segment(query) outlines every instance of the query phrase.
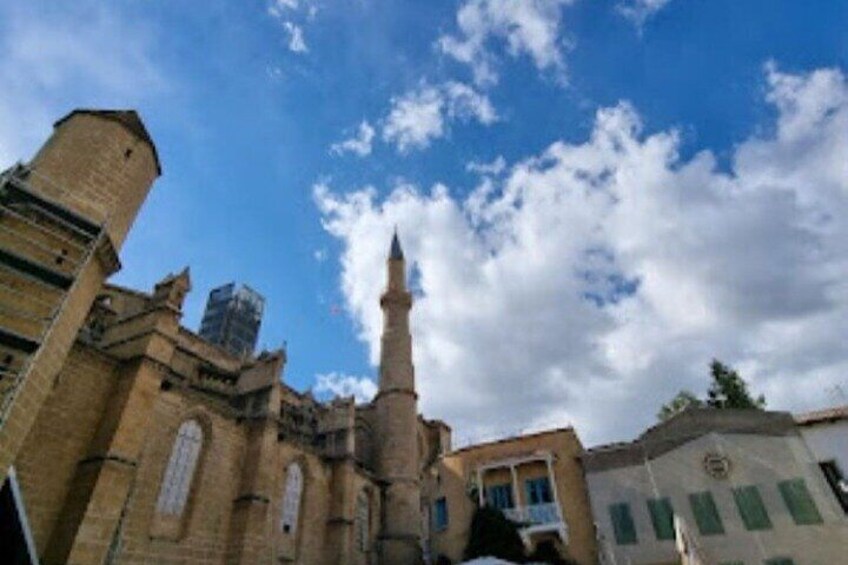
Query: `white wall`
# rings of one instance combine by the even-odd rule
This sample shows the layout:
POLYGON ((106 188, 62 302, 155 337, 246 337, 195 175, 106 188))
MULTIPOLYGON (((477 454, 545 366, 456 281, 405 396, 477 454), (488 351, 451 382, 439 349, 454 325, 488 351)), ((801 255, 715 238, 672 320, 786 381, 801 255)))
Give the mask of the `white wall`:
POLYGON ((619 565, 667 562, 675 559, 674 541, 657 541, 646 504, 648 498, 670 497, 674 512, 682 517, 701 546, 709 563, 738 560, 760 565, 765 559, 778 556, 793 557, 796 564, 844 562, 848 538, 848 523, 838 506, 803 440, 798 436, 775 436, 732 434, 709 434, 689 442, 642 465, 588 473, 587 477, 593 514, 600 530, 614 554, 614 562, 619 565), (795 525, 778 490, 778 481, 803 477, 825 522, 821 525, 795 525), (774 529, 756 532, 747 531, 735 505, 731 488, 748 485, 757 485, 774 529), (707 490, 711 491, 726 531, 724 535, 700 536, 687 495, 707 490), (628 502, 637 529, 638 545, 617 546, 608 509, 612 503, 628 502), (709 452, 723 453, 731 460, 732 469, 728 479, 714 479, 703 470, 703 456, 709 452))
POLYGON ((843 420, 836 422, 826 422, 814 425, 800 427, 801 434, 812 451, 817 461, 836 460, 844 476, 848 479, 848 421, 843 420))

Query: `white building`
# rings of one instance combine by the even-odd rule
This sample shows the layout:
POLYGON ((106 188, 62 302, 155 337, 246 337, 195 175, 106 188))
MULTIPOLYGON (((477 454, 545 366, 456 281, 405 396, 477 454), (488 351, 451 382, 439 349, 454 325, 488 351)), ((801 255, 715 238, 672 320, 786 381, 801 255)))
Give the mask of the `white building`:
POLYGON ((848 561, 848 521, 789 414, 754 410, 690 409, 650 429, 633 442, 608 445, 589 450, 583 458, 592 511, 596 524, 602 563, 622 564, 681 563, 681 528, 694 547, 694 562, 727 565, 836 564, 848 561))
POLYGON ((812 452, 825 478, 839 502, 844 512, 848 513, 848 405, 797 415, 795 418, 802 436, 812 452))

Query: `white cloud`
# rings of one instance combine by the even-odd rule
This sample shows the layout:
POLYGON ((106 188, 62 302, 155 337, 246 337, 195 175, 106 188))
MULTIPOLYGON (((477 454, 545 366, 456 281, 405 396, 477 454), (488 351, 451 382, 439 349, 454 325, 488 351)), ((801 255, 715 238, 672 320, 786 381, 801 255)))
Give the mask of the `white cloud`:
POLYGON ((471 87, 463 83, 449 81, 442 86, 447 106, 447 115, 451 118, 458 118, 463 120, 474 119, 485 125, 489 125, 497 121, 498 117, 488 97, 476 91, 471 87))
POLYGON ((327 257, 328 257, 328 253, 326 248, 322 248, 314 251, 313 256, 316 261, 320 263, 326 261, 327 257))
POLYGON ((314 19, 316 13, 316 8, 308 1, 301 2, 298 0, 275 0, 268 5, 267 11, 269 15, 281 25, 285 32, 287 37, 287 48, 294 53, 304 54, 309 51, 304 36, 303 26, 294 22, 293 16, 297 16, 304 17, 300 12, 305 12, 306 19, 310 20, 314 19))
POLYGON ((282 18, 287 12, 297 10, 299 6, 298 0, 274 0, 268 7, 268 14, 277 18, 282 18))
POLYGON ((466 171, 480 175, 497 175, 504 171, 506 167, 506 161, 503 156, 499 155, 496 159, 489 163, 473 161, 466 164, 466 171))
POLYGON ((571 4, 574 0, 466 0, 457 11, 458 36, 445 35, 436 40, 440 50, 460 62, 469 65, 473 72, 475 82, 479 85, 494 84, 498 79, 496 68, 497 58, 491 47, 495 40, 504 42, 509 56, 529 55, 539 70, 552 71, 559 80, 565 79, 564 45, 561 27, 563 6, 571 4))
POLYGON ((588 442, 631 437, 652 422, 658 407, 680 389, 705 390, 708 362, 714 356, 743 368, 755 392, 764 392, 772 407, 802 409, 826 402, 827 390, 847 380, 848 358, 843 341, 848 329, 848 200, 848 83, 844 74, 831 68, 798 75, 782 73, 772 64, 767 67, 768 99, 779 111, 774 133, 750 137, 735 148, 731 173, 718 171, 714 155, 706 150, 685 161, 678 156, 679 138, 674 130, 646 134, 635 110, 625 103, 598 111, 591 136, 582 143, 556 142, 539 155, 515 164, 500 178, 485 177, 476 191, 461 201, 441 184, 426 192, 409 185, 399 186, 383 199, 372 188, 341 195, 319 185, 314 193, 328 231, 343 242, 341 286, 347 305, 376 365, 382 325, 378 299, 384 283, 384 262, 392 227, 398 224, 417 287, 413 319, 415 366, 423 411, 454 424, 459 435, 479 437, 508 430, 574 423, 588 442))
POLYGON ((266 68, 266 75, 270 81, 274 82, 278 82, 282 80, 283 76, 283 71, 279 66, 273 65, 268 65, 266 68))
POLYGON ((152 61, 156 40, 142 22, 131 20, 105 4, 82 1, 44 9, 37 4, 0 5, 0 81, 3 85, 3 95, 0 99, 0 168, 15 160, 24 159, 49 135, 51 124, 75 105, 90 107, 136 107, 139 102, 164 91, 169 86, 160 70, 152 61))
POLYGON ((360 377, 334 372, 326 374, 320 374, 316 376, 316 382, 314 390, 319 396, 328 395, 332 397, 348 397, 353 396, 358 404, 370 401, 375 395, 377 391, 377 386, 374 381, 366 377, 360 377))
POLYGON ((617 11, 636 25, 640 31, 647 20, 666 6, 672 0, 628 0, 615 6, 617 11))
POLYGON ((395 144, 400 152, 405 153, 412 149, 420 149, 428 147, 432 140, 443 137, 447 133, 448 123, 457 120, 465 122, 473 120, 487 126, 497 121, 498 116, 488 97, 478 92, 466 84, 450 81, 437 86, 424 85, 401 96, 392 98, 390 111, 383 124, 382 133, 383 140, 395 144))
POLYGON ((427 87, 420 90, 407 93, 391 100, 392 108, 383 127, 383 140, 396 143, 399 150, 405 152, 412 148, 426 148, 432 139, 442 137, 444 133, 444 121, 443 112, 444 100, 438 89, 431 87, 427 87))
POLYGON ((282 25, 288 34, 289 38, 288 45, 289 50, 296 53, 305 53, 309 51, 303 36, 303 31, 301 27, 289 21, 285 21, 282 25))
POLYGON ((359 125, 355 136, 331 145, 330 151, 338 155, 350 152, 362 157, 370 155, 372 148, 372 144, 375 134, 375 129, 369 124, 367 120, 363 120, 359 125))

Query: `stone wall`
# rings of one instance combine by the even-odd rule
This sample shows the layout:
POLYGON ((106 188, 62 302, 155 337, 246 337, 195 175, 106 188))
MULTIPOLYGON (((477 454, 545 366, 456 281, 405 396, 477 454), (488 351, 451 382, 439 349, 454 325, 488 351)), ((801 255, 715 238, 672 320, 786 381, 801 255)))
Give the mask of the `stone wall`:
POLYGON ((71 352, 59 376, 58 383, 48 398, 22 448, 16 463, 17 472, 36 546, 42 552, 49 540, 63 506, 77 466, 83 465, 89 445, 114 386, 116 361, 90 347, 78 343, 71 352))

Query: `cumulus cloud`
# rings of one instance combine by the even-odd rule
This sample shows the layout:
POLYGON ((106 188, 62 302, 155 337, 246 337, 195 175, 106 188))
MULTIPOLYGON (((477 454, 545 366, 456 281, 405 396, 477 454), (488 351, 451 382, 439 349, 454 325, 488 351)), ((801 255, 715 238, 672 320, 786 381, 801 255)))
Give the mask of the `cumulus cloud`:
POLYGON ((377 391, 377 386, 374 381, 366 377, 359 377, 335 372, 325 374, 320 374, 316 376, 316 382, 314 390, 319 396, 340 397, 347 397, 354 396, 356 403, 363 403, 372 400, 377 391))
POLYGON ((647 20, 667 5, 672 0, 630 0, 616 5, 617 12, 628 19, 641 30, 647 20))
POLYGON ((303 36, 303 31, 301 27, 289 21, 283 22, 283 26, 289 36, 288 45, 289 50, 296 53, 305 53, 309 51, 303 36))
POLYGON ((506 167, 506 161, 503 156, 498 156, 496 159, 489 163, 483 162, 473 161, 466 164, 466 171, 480 175, 497 175, 504 171, 506 167))
POLYGON ((402 154, 412 149, 422 149, 428 147, 432 140, 443 137, 448 132, 448 123, 458 120, 464 122, 473 120, 487 126, 497 121, 498 116, 488 97, 463 83, 451 81, 436 86, 424 85, 391 100, 391 109, 383 124, 382 131, 382 140, 395 144, 402 154))
POLYGON ((27 158, 37 145, 49 135, 51 123, 68 110, 68 101, 78 100, 81 105, 109 107, 136 106, 141 100, 165 91, 168 83, 158 67, 152 61, 156 40, 140 21, 132 21, 117 10, 105 4, 81 1, 46 9, 37 3, 0 4, 0 72, 4 93, 0 100, 0 166, 5 166, 15 160, 27 158))
POLYGON ((315 6, 310 4, 310 2, 301 2, 297 0, 275 0, 268 5, 267 12, 274 20, 278 21, 285 32, 287 37, 287 48, 294 53, 307 53, 309 50, 304 37, 303 27, 295 22, 292 18, 298 15, 300 11, 305 11, 308 18, 311 19, 315 17, 315 6))
POLYGON ((754 135, 736 147, 729 172, 720 170, 708 149, 684 160, 678 154, 680 141, 675 131, 645 132, 637 111, 626 103, 598 110, 591 135, 582 143, 555 142, 540 154, 512 165, 500 178, 484 177, 476 190, 462 200, 441 184, 427 191, 412 185, 396 186, 384 199, 371 187, 340 195, 322 184, 314 190, 326 230, 343 243, 341 285, 348 308, 376 366, 382 326, 378 298, 384 284, 385 255, 393 226, 398 225, 415 283, 417 300, 412 315, 417 380, 423 412, 452 422, 460 436, 484 437, 522 429, 574 423, 587 442, 630 438, 652 422, 658 407, 680 389, 705 390, 708 362, 715 356, 741 368, 756 393, 764 392, 772 408, 807 409, 825 402, 826 390, 846 381, 848 359, 843 342, 848 328, 848 159, 848 81, 839 69, 823 69, 805 74, 786 74, 772 64, 766 67, 767 99, 778 111, 771 133, 754 135))
POLYGON ((297 10, 299 6, 298 0, 274 0, 268 7, 268 14, 275 17, 283 17, 288 11, 297 10))
POLYGON ((552 71, 558 79, 565 79, 564 43, 562 36, 562 8, 574 0, 466 0, 459 8, 456 19, 459 30, 458 35, 443 35, 437 41, 437 46, 444 53, 458 61, 471 67, 475 82, 479 85, 493 84, 498 81, 497 58, 492 43, 504 43, 508 54, 512 57, 523 55, 530 56, 538 70, 552 71))
POLYGON ((363 120, 359 125, 355 136, 331 145, 330 152, 339 155, 350 152, 362 157, 370 155, 372 148, 372 144, 375 134, 375 129, 369 124, 367 120, 363 120))

